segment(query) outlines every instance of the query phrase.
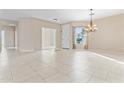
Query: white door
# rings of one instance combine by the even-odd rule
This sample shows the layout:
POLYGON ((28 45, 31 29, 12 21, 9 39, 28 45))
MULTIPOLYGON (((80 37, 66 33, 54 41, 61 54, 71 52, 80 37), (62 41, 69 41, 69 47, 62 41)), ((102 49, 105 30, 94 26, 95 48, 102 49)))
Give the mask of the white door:
POLYGON ((70 25, 66 24, 68 25, 63 25, 62 28, 62 48, 70 48, 70 25))
POLYGON ((2 46, 2 41, 1 32, 0 30, 0 50, 2 46))
POLYGON ((56 45, 56 29, 48 28, 42 28, 42 49, 55 49, 56 45))
POLYGON ((0 31, 1 36, 0 34, 1 39, 0 42, 1 40, 1 45, 2 45, 6 48, 10 48, 8 49, 16 47, 15 46, 15 31, 13 27, 5 26, 3 30, 0 31))
POLYGON ((1 31, 0 32, 0 47, 2 47, 0 48, 5 47, 5 31, 3 30, 1 31))
POLYGON ((15 47, 15 31, 8 30, 10 31, 5 31, 5 46, 6 48, 10 48, 10 49, 15 47))

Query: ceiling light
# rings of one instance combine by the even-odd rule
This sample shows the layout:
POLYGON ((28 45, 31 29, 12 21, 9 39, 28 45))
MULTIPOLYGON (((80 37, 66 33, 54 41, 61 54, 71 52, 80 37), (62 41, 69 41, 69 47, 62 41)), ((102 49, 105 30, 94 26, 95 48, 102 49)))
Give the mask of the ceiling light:
POLYGON ((52 20, 54 21, 58 21, 58 19, 56 18, 54 19, 52 20))
POLYGON ((93 18, 92 17, 95 13, 94 14, 93 9, 90 9, 90 14, 89 12, 90 17, 90 21, 89 25, 85 27, 85 30, 88 32, 93 32, 97 30, 98 30, 98 29, 94 23, 93 25, 93 18))

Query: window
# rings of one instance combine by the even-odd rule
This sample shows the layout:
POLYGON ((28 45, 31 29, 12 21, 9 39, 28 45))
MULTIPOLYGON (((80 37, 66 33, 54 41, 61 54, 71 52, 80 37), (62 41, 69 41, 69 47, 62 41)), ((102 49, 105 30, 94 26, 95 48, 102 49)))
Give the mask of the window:
POLYGON ((74 38, 75 44, 82 44, 86 43, 86 38, 87 34, 83 27, 76 27, 74 31, 75 31, 74 34, 74 38))
POLYGON ((5 31, 1 31, 1 44, 3 48, 5 45, 5 39, 4 41, 5 37, 5 31))

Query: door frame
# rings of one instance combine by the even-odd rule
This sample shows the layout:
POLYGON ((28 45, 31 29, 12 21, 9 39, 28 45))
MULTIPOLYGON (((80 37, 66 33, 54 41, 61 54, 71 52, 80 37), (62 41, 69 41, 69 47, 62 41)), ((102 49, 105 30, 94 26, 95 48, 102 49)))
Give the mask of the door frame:
MULTIPOLYGON (((6 45, 4 46, 6 49, 17 49, 18 46, 17 45, 18 45, 17 38, 18 38, 18 34, 17 34, 17 26, 11 26, 11 27, 13 27, 13 33, 14 35, 13 35, 13 47, 9 47, 9 46, 7 47, 6 45)), ((6 34, 6 29, 5 29, 6 27, 10 27, 10 26, 8 26, 6 25, 6 26, 3 26, 3 28, 2 29, 0 29, 0 33, 1 33, 1 31, 4 31, 4 33, 5 33, 4 35, 4 38, 5 38, 5 34, 6 34), (4 28, 5 27, 5 28, 4 28)), ((3 42, 5 43, 6 41, 3 42)), ((1 47, 1 44, 0 47, 1 47)), ((1 37, 1 38, 3 38, 1 37)), ((0 34, 1 35, 1 34, 0 34)), ((2 40, 2 39, 1 39, 2 40)))
MULTIPOLYGON (((84 26, 72 26, 72 49, 76 49, 75 43, 75 39, 74 34, 75 36, 75 31, 74 31, 76 27, 86 27, 84 26)), ((87 33, 86 40, 86 44, 83 49, 88 49, 88 32, 85 33, 87 33)))
POLYGON ((50 50, 48 49, 43 49, 42 46, 43 43, 41 42, 43 41, 42 38, 43 32, 43 28, 50 29, 54 29, 55 31, 54 44, 55 45, 53 49, 57 50, 56 49, 57 45, 56 46, 57 40, 56 41, 57 37, 57 29, 55 28, 45 27, 41 27, 41 31, 39 32, 41 32, 40 37, 41 35, 40 40, 40 44, 41 50, 50 50))

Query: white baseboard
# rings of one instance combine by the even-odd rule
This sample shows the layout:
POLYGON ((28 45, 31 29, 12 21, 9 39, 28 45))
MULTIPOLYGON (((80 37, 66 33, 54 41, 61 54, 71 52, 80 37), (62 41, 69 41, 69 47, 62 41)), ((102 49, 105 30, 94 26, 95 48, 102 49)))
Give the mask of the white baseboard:
POLYGON ((6 47, 6 49, 16 49, 16 47, 6 47))
POLYGON ((55 48, 55 51, 61 51, 63 49, 61 48, 55 48))
POLYGON ((116 55, 116 53, 120 54, 124 54, 124 52, 120 50, 114 50, 102 49, 91 49, 91 48, 87 50, 95 52, 100 52, 111 53, 115 53, 116 55))
POLYGON ((29 50, 25 49, 19 49, 20 52, 34 52, 34 50, 33 49, 29 50))

